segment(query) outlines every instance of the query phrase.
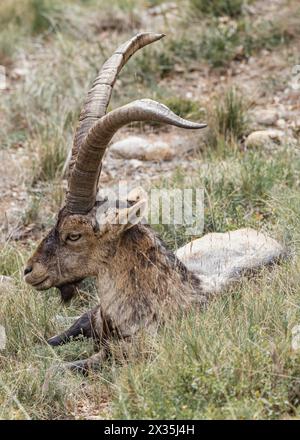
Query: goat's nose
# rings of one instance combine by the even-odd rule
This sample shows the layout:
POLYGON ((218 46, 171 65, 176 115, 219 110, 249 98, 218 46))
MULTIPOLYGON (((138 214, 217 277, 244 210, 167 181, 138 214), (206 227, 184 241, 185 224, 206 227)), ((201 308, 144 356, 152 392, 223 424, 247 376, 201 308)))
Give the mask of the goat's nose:
POLYGON ((24 271, 24 276, 30 273, 31 271, 32 273, 33 267, 31 266, 27 266, 24 271))

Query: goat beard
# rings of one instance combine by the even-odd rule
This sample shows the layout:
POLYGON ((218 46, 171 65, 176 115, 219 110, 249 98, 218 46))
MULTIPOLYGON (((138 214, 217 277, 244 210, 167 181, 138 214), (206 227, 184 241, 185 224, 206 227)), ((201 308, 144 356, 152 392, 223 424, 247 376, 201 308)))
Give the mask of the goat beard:
POLYGON ((67 304, 65 303, 69 303, 71 299, 75 296, 78 290, 79 285, 82 280, 80 280, 75 282, 62 285, 57 287, 60 292, 61 298, 62 303, 67 304))

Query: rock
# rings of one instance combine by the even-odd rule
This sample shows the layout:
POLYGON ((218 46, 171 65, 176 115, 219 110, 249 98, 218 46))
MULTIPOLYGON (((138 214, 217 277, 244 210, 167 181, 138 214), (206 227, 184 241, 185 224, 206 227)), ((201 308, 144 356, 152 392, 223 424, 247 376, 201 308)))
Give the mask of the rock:
POLYGON ((175 2, 167 2, 160 5, 154 6, 150 8, 149 9, 148 11, 150 15, 154 16, 159 15, 163 15, 173 10, 176 10, 178 6, 177 5, 175 2))
POLYGON ((0 350, 4 350, 6 346, 6 343, 7 341, 5 328, 1 325, 0 326, 0 350))
POLYGON ((12 79, 17 80, 21 78, 25 77, 29 75, 29 69, 25 67, 21 68, 16 68, 12 70, 11 75, 12 79))
POLYGON ((151 142, 148 140, 141 137, 131 136, 123 140, 115 142, 110 148, 110 151, 116 155, 126 159, 151 160, 170 160, 175 156, 175 151, 165 142, 161 141, 157 141, 151 142))
POLYGON ((14 281, 12 277, 7 276, 3 275, 0 275, 0 286, 3 285, 1 286, 9 287, 14 285, 14 281))
POLYGON ((245 146, 248 148, 272 148, 277 145, 281 145, 286 139, 285 133, 283 131, 275 129, 270 129, 264 130, 255 131, 248 135, 245 142, 245 146))
POLYGON ((291 345, 293 350, 296 351, 300 349, 300 325, 297 325, 293 327, 291 333, 292 331, 292 340, 291 345))
POLYGON ((270 126, 275 125, 279 117, 277 110, 271 109, 263 109, 261 110, 256 110, 254 114, 255 121, 259 124, 261 125, 270 126))
POLYGON ((285 119, 281 118, 277 120, 276 125, 279 129, 285 129, 286 125, 287 125, 285 119))
POLYGON ((245 273, 271 263, 285 255, 285 249, 278 242, 266 235, 250 228, 246 228, 226 233, 210 233, 199 239, 194 240, 177 250, 176 254, 179 259, 202 280, 205 290, 211 292, 217 292, 225 288, 228 284, 242 276, 245 273))
POLYGON ((296 130, 298 131, 300 128, 300 118, 295 118, 291 123, 291 127, 296 130))
POLYGON ((143 166, 143 162, 137 159, 130 159, 129 161, 128 159, 128 164, 131 168, 136 169, 137 169, 143 166))
POLYGON ((149 144, 148 148, 146 149, 145 156, 145 160, 170 160, 174 157, 175 153, 169 146, 166 142, 161 141, 157 141, 152 144, 149 144))

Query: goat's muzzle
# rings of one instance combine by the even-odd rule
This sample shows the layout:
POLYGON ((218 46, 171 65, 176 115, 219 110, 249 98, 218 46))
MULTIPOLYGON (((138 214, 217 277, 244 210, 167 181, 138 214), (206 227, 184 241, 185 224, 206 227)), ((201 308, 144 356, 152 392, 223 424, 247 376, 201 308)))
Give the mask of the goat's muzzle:
POLYGON ((24 276, 26 283, 30 285, 36 289, 37 290, 46 290, 52 287, 52 281, 50 277, 46 268, 40 263, 31 263, 29 261, 24 271, 24 276))

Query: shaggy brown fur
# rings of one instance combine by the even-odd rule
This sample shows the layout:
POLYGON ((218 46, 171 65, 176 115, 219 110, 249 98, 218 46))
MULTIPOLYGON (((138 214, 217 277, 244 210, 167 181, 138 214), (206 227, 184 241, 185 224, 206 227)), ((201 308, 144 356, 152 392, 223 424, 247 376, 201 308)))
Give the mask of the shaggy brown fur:
MULTIPOLYGON (((201 307, 207 303, 207 295, 202 291, 199 279, 182 264, 149 226, 142 224, 97 224, 96 208, 87 215, 68 215, 62 210, 55 226, 41 243, 29 261, 25 270, 25 280, 39 290, 45 290, 56 285, 61 291, 62 295, 67 292, 67 297, 74 295, 76 283, 89 276, 97 277, 100 305, 93 310, 85 314, 67 331, 49 340, 50 345, 60 345, 81 334, 87 337, 93 337, 105 347, 105 341, 113 335, 123 338, 132 338, 142 327, 151 331, 156 329, 158 324, 173 316, 179 310, 186 310, 191 306, 197 305, 201 307)), ((85 369, 97 365, 94 358, 85 361, 75 362, 72 367, 85 369)), ((128 203, 129 207, 116 210, 119 217, 130 209, 136 209, 137 204, 132 206, 128 203)), ((109 210, 105 213, 109 222, 111 214, 109 210)), ((102 359, 104 355, 102 350, 96 360, 102 359)))

